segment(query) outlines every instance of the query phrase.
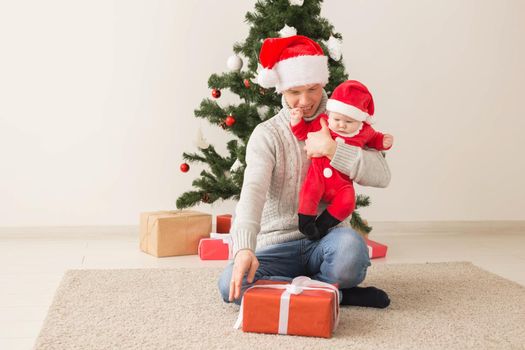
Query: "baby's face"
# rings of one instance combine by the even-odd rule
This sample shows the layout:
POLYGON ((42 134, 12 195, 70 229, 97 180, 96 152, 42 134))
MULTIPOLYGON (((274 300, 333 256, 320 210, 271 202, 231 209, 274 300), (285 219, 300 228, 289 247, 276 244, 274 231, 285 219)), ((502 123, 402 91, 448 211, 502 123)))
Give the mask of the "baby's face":
POLYGON ((350 134, 358 130, 361 126, 362 122, 356 120, 352 118, 342 114, 334 112, 329 112, 328 117, 328 127, 333 131, 344 136, 346 134, 350 134))

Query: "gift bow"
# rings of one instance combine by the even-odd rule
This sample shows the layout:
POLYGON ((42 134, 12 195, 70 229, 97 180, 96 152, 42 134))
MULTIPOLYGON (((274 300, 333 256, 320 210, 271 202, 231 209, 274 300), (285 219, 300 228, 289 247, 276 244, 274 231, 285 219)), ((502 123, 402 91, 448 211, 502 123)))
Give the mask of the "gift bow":
MULTIPOLYGON (((332 328, 332 332, 337 327, 339 320, 339 292, 338 288, 331 284, 324 282, 313 280, 306 276, 300 276, 293 279, 290 284, 267 284, 255 285, 247 289, 244 293, 253 288, 262 288, 283 289, 285 290, 281 296, 280 303, 279 323, 278 334, 287 334, 289 313, 289 308, 290 298, 292 294, 295 295, 301 294, 305 290, 318 290, 330 292, 335 294, 334 313, 335 321, 332 328)), ((234 326, 235 329, 239 329, 243 320, 243 311, 244 297, 243 299, 237 320, 234 326)))

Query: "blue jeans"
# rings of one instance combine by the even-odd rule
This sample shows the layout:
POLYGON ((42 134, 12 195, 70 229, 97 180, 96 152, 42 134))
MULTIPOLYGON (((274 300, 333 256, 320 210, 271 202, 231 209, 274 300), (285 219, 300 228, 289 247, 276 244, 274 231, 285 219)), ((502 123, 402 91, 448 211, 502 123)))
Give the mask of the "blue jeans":
MULTIPOLYGON (((304 239, 264 247, 255 253, 260 265, 256 272, 254 282, 260 279, 285 281, 289 281, 295 277, 303 275, 319 281, 338 284, 340 289, 355 287, 365 279, 367 269, 370 264, 367 245, 362 237, 351 228, 334 228, 321 240, 315 241, 304 239)), ((221 295, 225 302, 229 302, 229 290, 233 266, 233 262, 230 262, 221 275, 218 284, 221 295)), ((248 283, 245 275, 242 283, 241 294, 254 283, 248 283)), ((240 298, 234 302, 240 305, 240 298)))

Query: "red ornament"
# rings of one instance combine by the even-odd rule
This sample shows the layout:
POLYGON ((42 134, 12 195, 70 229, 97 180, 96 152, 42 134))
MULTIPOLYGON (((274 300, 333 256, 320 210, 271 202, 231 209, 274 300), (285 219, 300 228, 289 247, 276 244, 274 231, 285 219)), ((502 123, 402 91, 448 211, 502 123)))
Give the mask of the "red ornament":
POLYGON ((225 120, 225 124, 229 127, 231 127, 234 123, 235 125, 236 120, 235 119, 232 115, 228 115, 225 120))
POLYGON ((189 171, 190 167, 187 163, 182 163, 180 166, 180 170, 185 173, 189 171))
POLYGON ((250 80, 248 79, 244 79, 243 84, 244 82, 244 86, 247 88, 250 88, 250 80))
POLYGON ((212 91, 212 97, 217 98, 219 98, 221 95, 221 91, 219 89, 215 89, 215 87, 212 91))

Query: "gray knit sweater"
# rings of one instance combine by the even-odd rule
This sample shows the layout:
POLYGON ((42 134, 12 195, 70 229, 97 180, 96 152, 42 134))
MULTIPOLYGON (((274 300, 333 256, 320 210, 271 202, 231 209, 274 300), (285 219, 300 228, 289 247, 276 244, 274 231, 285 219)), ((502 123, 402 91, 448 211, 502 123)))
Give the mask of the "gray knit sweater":
MULTIPOLYGON (((283 96, 283 109, 275 116, 257 126, 254 130, 247 145, 246 156, 246 166, 243 185, 231 231, 234 244, 234 254, 241 249, 254 250, 270 245, 305 238, 298 230, 298 200, 301 187, 310 163, 303 148, 305 143, 296 139, 290 128, 290 109, 283 96)), ((348 175, 361 186, 386 187, 390 180, 390 171, 383 156, 378 151, 369 151, 339 142, 331 164, 334 168, 348 175)), ((317 112, 309 121, 325 111, 327 97, 325 92, 317 112)), ((350 225, 347 221, 339 224, 343 226, 350 225)))

